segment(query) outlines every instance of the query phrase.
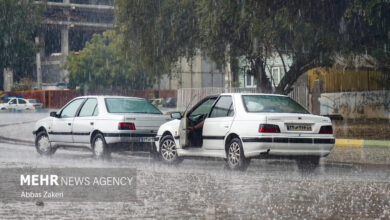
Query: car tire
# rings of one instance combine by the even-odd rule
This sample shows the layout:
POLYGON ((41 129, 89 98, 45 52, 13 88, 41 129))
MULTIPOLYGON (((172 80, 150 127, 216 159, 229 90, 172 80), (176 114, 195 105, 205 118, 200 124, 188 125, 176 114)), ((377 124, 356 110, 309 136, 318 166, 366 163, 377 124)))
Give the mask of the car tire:
POLYGON ((250 158, 245 158, 241 140, 238 138, 233 138, 229 143, 229 144, 226 150, 227 157, 226 161, 228 169, 233 170, 246 171, 250 163, 250 158))
POLYGON ((35 145, 37 152, 41 155, 46 156, 50 156, 54 154, 56 152, 57 148, 51 146, 51 144, 48 135, 46 131, 41 131, 37 133, 35 140, 35 145))
POLYGON ((296 162, 299 170, 305 172, 310 172, 314 170, 319 166, 320 158, 321 157, 315 156, 306 156, 302 157, 296 158, 296 162))
POLYGON ((111 151, 108 145, 105 140, 104 136, 100 133, 97 133, 92 139, 91 146, 93 153, 94 157, 97 159, 101 159, 103 160, 110 159, 111 155, 111 151))
POLYGON ((177 151, 176 144, 174 139, 171 135, 167 135, 163 137, 160 142, 160 147, 159 152, 160 158, 164 163, 169 164, 178 164, 184 160, 178 156, 177 151))

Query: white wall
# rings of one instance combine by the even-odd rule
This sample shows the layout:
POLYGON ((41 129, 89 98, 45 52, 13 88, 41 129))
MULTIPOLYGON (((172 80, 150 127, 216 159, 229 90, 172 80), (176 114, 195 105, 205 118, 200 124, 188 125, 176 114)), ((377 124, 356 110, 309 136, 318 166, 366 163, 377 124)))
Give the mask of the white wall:
POLYGON ((386 90, 381 91, 372 91, 352 92, 330 93, 323 93, 319 99, 320 103, 320 109, 321 115, 329 115, 336 114, 341 115, 345 118, 379 118, 390 119, 390 91, 386 90))

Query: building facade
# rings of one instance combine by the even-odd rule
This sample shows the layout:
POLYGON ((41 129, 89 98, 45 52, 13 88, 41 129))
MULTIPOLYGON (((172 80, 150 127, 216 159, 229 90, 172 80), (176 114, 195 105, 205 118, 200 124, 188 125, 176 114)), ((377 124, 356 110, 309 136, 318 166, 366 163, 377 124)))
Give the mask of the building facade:
MULTIPOLYGON (((280 82, 280 80, 284 77, 285 73, 285 69, 284 68, 282 59, 278 56, 275 55, 267 60, 266 71, 266 75, 271 79, 271 83, 274 89, 280 82)), ((243 56, 239 61, 239 71, 238 75, 239 81, 239 87, 246 88, 256 88, 257 84, 254 76, 247 73, 251 69, 250 64, 243 56)), ((284 56, 283 59, 284 59, 284 63, 286 67, 286 71, 288 71, 290 66, 292 65, 292 60, 289 56, 284 56)))
POLYGON ((42 50, 36 55, 36 61, 37 89, 51 89, 66 88, 66 77, 67 71, 61 68, 66 60, 66 56, 71 52, 75 53, 84 48, 86 42, 90 40, 93 34, 103 32, 114 27, 114 0, 49 0, 46 4, 43 20, 35 42, 43 44, 42 50))
POLYGON ((160 82, 155 85, 156 88, 163 89, 197 88, 221 87, 225 87, 226 83, 229 79, 229 73, 225 70, 229 68, 218 68, 215 62, 213 62, 199 51, 192 59, 183 58, 179 58, 178 62, 175 63, 170 75, 164 75, 160 82))

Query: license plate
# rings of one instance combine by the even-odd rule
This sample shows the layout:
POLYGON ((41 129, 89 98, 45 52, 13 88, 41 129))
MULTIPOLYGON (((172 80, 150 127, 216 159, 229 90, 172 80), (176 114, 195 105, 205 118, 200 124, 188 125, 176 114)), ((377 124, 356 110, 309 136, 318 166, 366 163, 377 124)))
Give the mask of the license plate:
POLYGON ((140 140, 140 142, 154 142, 154 137, 141 137, 140 140))
POLYGON ((290 131, 312 131, 311 125, 299 124, 287 124, 289 125, 285 125, 287 126, 287 130, 290 131))

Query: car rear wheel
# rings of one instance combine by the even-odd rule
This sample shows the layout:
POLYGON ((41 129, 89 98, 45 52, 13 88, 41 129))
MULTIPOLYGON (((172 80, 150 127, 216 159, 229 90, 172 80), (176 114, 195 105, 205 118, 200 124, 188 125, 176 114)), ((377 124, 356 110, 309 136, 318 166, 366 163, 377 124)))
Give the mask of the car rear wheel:
POLYGON ((48 136, 46 132, 47 131, 42 131, 38 133, 37 134, 35 140, 35 146, 37 151, 40 155, 49 156, 53 155, 56 152, 57 148, 52 147, 48 136))
POLYGON ((176 145, 175 141, 171 135, 168 135, 163 137, 160 143, 160 156, 163 162, 169 164, 177 164, 181 162, 182 162, 183 159, 179 157, 178 157, 176 145))
POLYGON ((111 155, 111 152, 108 145, 107 144, 103 135, 99 133, 95 135, 92 140, 92 148, 94 156, 97 159, 109 159, 111 155))
POLYGON ((226 163, 227 161, 227 167, 232 170, 238 170, 243 171, 247 170, 248 167, 250 163, 250 158, 245 158, 241 141, 239 138, 233 138, 230 142, 226 152, 227 154, 227 158, 226 163))

